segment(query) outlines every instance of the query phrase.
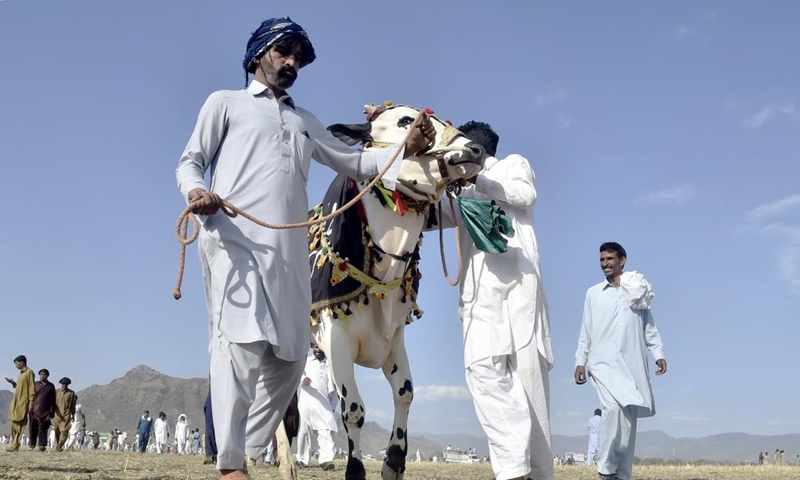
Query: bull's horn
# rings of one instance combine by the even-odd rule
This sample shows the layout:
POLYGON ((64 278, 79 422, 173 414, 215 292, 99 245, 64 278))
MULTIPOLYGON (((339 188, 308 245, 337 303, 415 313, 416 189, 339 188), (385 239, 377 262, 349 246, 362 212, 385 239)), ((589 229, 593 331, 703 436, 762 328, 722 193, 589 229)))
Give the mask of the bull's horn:
POLYGON ((370 104, 368 104, 364 106, 364 112, 368 115, 370 116, 374 114, 378 108, 376 105, 370 104))

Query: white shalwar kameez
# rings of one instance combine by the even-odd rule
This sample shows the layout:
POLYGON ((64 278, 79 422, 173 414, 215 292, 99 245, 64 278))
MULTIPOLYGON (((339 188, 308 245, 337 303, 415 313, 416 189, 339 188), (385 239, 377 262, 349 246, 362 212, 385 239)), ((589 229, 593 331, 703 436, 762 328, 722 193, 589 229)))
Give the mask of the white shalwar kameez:
MULTIPOLYGON (((631 305, 639 307, 630 297, 630 291, 625 288, 626 279, 621 279, 622 287, 615 287, 605 281, 591 287, 587 291, 580 337, 576 354, 576 366, 585 366, 587 373, 597 391, 602 405, 601 432, 597 461, 598 473, 615 475, 624 480, 630 480, 633 466, 637 419, 655 415, 655 406, 649 378, 648 348, 655 360, 664 359, 664 348, 649 308, 649 297, 644 308, 631 309, 631 305)), ((622 276, 630 278, 635 272, 625 272, 622 276)))
POLYGON ((589 438, 587 451, 586 464, 587 466, 591 466, 594 462, 599 446, 599 438, 601 421, 602 417, 599 415, 593 415, 590 419, 587 424, 589 432, 589 438))
POLYGON ((191 453, 187 451, 188 443, 188 424, 186 416, 182 413, 178 418, 175 429, 175 438, 177 442, 177 446, 178 454, 186 454, 191 453))
POLYGON ((305 369, 301 378, 307 378, 311 380, 310 385, 300 385, 298 393, 298 408, 300 415, 300 423, 298 433, 298 448, 297 459, 306 465, 310 465, 312 431, 318 431, 319 456, 318 460, 320 464, 333 461, 335 454, 333 438, 333 433, 337 432, 335 413, 338 397, 330 370, 327 358, 321 361, 312 356, 307 358, 305 369))
POLYGON ((497 480, 528 476, 537 480, 553 480, 553 471, 549 414, 549 371, 553 365, 547 304, 544 294, 537 242, 533 226, 533 206, 536 200, 535 177, 528 160, 514 153, 501 161, 493 157, 486 158, 484 171, 477 176, 475 185, 462 191, 462 197, 495 200, 511 219, 516 234, 508 240, 507 252, 495 255, 483 252, 476 247, 462 223, 461 248, 464 261, 464 278, 461 283, 460 314, 463 323, 464 357, 467 384, 472 394, 477 416, 488 438, 491 462, 497 480))
POLYGON ((169 425, 167 419, 157 418, 154 423, 154 427, 156 446, 158 454, 165 453, 169 453, 169 425))
MULTIPOLYGON (((251 417, 252 428, 263 430, 266 438, 272 437, 298 383, 310 337, 309 315, 311 298, 306 229, 273 230, 261 227, 241 217, 231 218, 220 212, 212 216, 198 216, 201 223, 198 246, 209 316, 210 381, 216 438, 218 447, 217 469, 240 469, 245 455, 245 434, 249 407, 257 400, 258 417, 251 417)), ((186 198, 194 188, 208 189, 263 221, 279 224, 307 221, 308 199, 306 188, 311 158, 359 180, 375 175, 397 149, 389 148, 363 153, 350 148, 330 134, 313 114, 296 106, 289 95, 277 99, 267 87, 254 80, 246 90, 213 92, 202 107, 193 133, 181 158, 176 172, 179 188, 186 198), (210 168, 211 186, 206 186, 204 175, 210 168)), ((396 172, 403 156, 402 151, 390 172, 396 172)), ((394 180, 397 173, 390 173, 387 180, 394 180)))

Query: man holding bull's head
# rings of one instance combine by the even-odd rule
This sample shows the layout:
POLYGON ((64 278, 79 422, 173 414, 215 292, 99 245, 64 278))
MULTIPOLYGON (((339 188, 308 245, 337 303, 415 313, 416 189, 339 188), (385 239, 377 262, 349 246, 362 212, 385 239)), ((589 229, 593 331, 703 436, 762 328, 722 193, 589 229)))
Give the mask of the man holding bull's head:
MULTIPOLYGON (((200 217, 199 251, 209 315, 210 380, 218 454, 217 463, 222 478, 245 478, 242 469, 244 456, 258 457, 261 451, 245 452, 245 432, 259 432, 248 439, 264 438, 264 445, 247 445, 247 449, 264 447, 271 438, 300 380, 310 335, 308 318, 311 298, 305 229, 274 230, 262 228, 241 217, 232 218, 217 213, 223 198, 266 222, 282 224, 306 221, 308 208, 306 185, 311 158, 357 180, 374 177, 397 149, 391 148, 367 152, 352 150, 328 132, 314 115, 301 107, 285 92, 296 82, 299 69, 315 61, 315 50, 303 28, 287 17, 265 20, 249 39, 243 64, 246 73, 256 77, 245 90, 212 92, 202 107, 193 133, 176 170, 179 189, 200 217), (210 168, 210 189, 203 175, 210 168)), ((404 149, 407 157, 427 147, 435 137, 434 127, 425 116, 413 129, 404 149)), ((395 179, 400 165, 385 177, 389 184, 395 179)))
MULTIPOLYGON (((464 267, 459 308, 463 328, 465 374, 479 420, 488 438, 492 466, 496 480, 553 480, 549 407, 549 372, 553 365, 549 318, 533 221, 533 209, 537 196, 534 173, 528 160, 514 153, 504 158, 495 157, 499 137, 489 124, 471 121, 458 128, 468 139, 481 145, 487 154, 484 170, 469 181, 461 196, 468 199, 489 200, 498 205, 509 219, 513 234, 507 238, 507 248, 504 253, 490 253, 463 233, 461 251, 464 267)), ((465 221, 459 227, 466 230, 465 221)))

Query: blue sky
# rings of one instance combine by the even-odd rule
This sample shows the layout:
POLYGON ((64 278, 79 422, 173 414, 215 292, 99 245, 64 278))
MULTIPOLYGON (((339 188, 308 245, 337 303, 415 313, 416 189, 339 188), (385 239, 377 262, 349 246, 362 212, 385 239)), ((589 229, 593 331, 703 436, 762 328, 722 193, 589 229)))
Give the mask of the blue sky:
MULTIPOLYGON (((140 363, 177 377, 207 375, 207 320, 195 247, 190 247, 182 301, 171 299, 179 251, 172 229, 182 207, 173 172, 205 97, 214 90, 243 88, 241 61, 248 36, 265 17, 288 14, 307 29, 318 53, 317 62, 302 70, 291 95, 326 123, 363 121, 362 105, 387 100, 431 108, 457 125, 473 118, 491 123, 500 134, 499 156, 517 152, 529 159, 538 177, 535 216, 551 317, 556 366, 551 373, 553 433, 584 434, 586 420, 598 403, 593 388, 572 383, 573 363, 585 289, 602 279, 596 247, 607 239, 621 242, 629 252, 628 268, 644 272, 655 288, 654 315, 667 348, 669 374, 654 380, 658 416, 641 422, 640 430, 660 429, 674 436, 697 436, 728 431, 776 435, 800 430, 795 410, 800 394, 791 354, 800 335, 800 111, 800 65, 796 60, 800 3, 773 1, 766 6, 751 2, 499 2, 297 2, 278 4, 253 1, 10 1, 0 1, 0 151, 5 207, 0 233, 0 356, 3 375, 15 375, 11 359, 24 352, 33 368, 49 367, 54 377, 71 376, 77 389, 108 382, 140 363)), ((409 427, 415 432, 480 433, 463 378, 460 325, 456 314, 457 292, 443 281, 435 235, 428 235, 423 254, 424 279, 419 301, 426 314, 406 330, 417 394, 409 427)), ((389 424, 392 399, 379 371, 359 370, 360 385, 369 409, 367 419, 389 424)), ((317 164, 308 183, 312 202, 320 198, 333 174, 317 164)), ((447 240, 454 266, 452 235, 447 240)))

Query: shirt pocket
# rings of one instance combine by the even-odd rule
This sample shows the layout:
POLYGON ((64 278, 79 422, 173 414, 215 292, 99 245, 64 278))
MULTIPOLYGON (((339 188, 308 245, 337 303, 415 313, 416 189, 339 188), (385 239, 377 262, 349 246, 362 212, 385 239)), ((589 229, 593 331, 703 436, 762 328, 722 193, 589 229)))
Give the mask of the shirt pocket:
POLYGON ((314 141, 309 138, 306 133, 296 132, 294 134, 294 142, 297 154, 294 159, 294 170, 300 173, 305 181, 307 181, 309 172, 311 158, 314 150, 314 141))

